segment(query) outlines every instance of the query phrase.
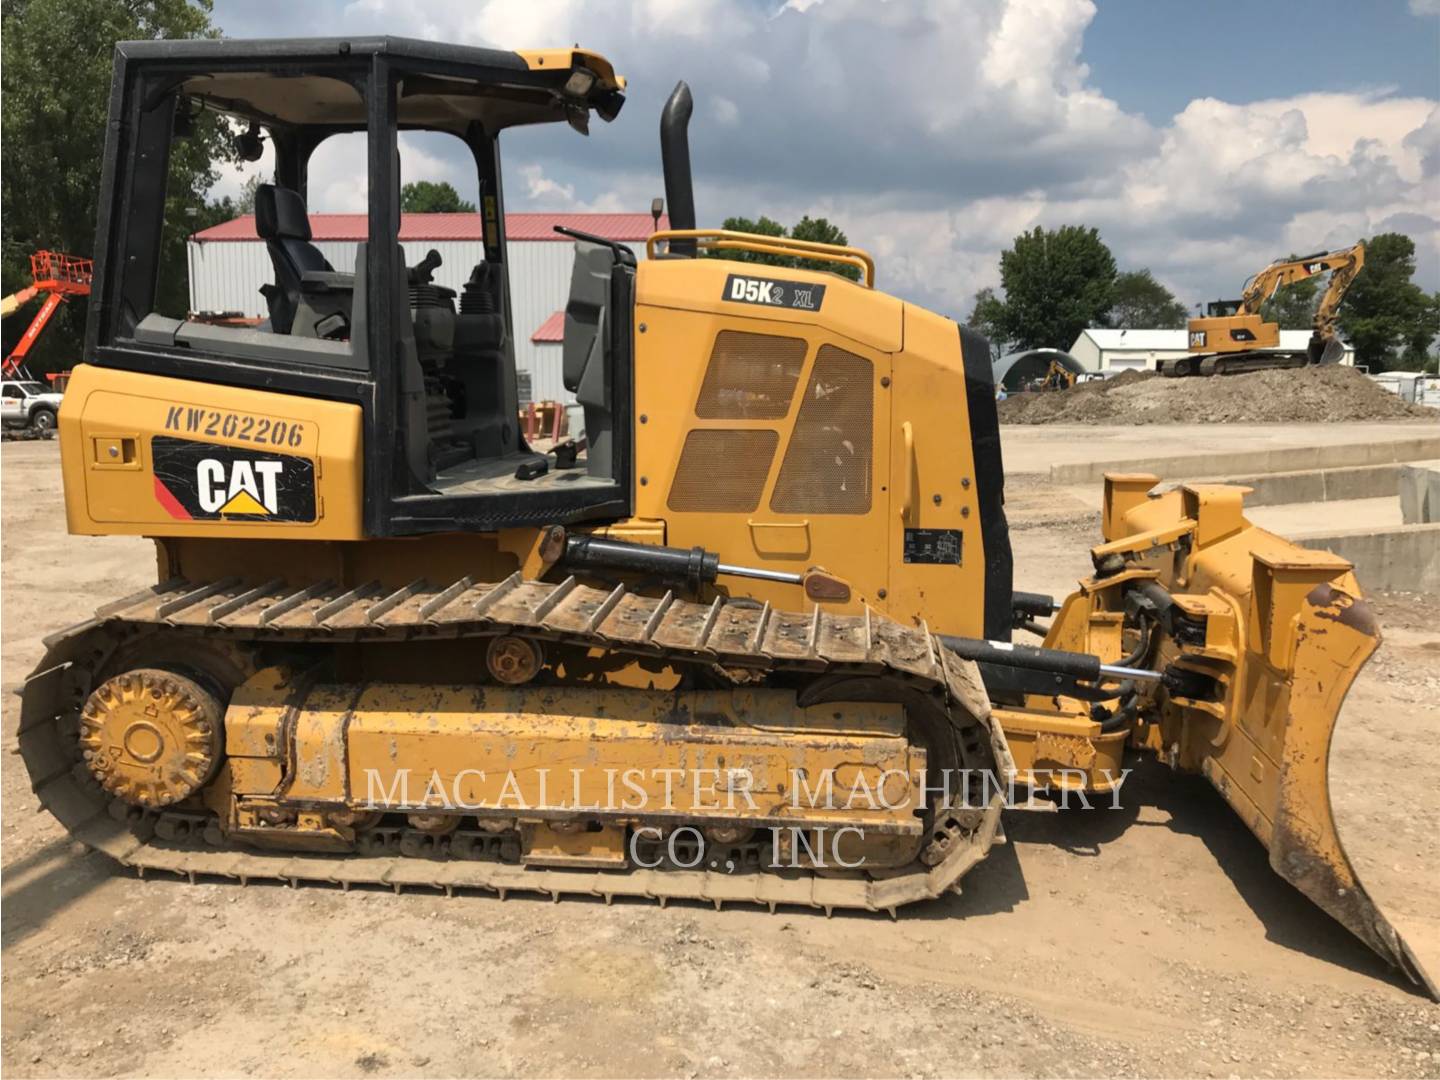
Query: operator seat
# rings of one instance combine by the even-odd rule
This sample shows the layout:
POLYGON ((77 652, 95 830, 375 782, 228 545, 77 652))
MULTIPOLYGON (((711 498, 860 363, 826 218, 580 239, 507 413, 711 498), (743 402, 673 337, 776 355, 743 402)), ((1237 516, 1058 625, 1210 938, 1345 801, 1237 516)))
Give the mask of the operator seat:
POLYGON ((587 474, 593 477, 613 479, 613 417, 611 410, 614 361, 610 340, 613 313, 609 312, 612 279, 618 253, 612 246, 577 240, 569 296, 565 312, 562 349, 563 385, 572 392, 583 409, 587 445, 587 474))
POLYGON ((348 330, 354 280, 351 274, 337 273, 311 239, 312 234, 305 203, 299 193, 275 184, 258 185, 255 203, 256 232, 265 242, 275 270, 276 283, 261 287, 269 308, 271 328, 274 333, 321 337, 336 336, 348 330))

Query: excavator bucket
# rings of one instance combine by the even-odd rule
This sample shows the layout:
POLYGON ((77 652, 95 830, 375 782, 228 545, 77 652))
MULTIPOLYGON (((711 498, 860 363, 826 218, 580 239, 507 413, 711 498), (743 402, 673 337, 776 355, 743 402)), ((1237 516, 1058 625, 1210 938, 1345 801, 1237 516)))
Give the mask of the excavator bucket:
POLYGON ((1322 365, 1336 364, 1342 361, 1345 355, 1345 345, 1339 338, 1331 337, 1324 344, 1317 362, 1322 365))
POLYGON ((1152 495, 1156 476, 1132 475, 1106 477, 1103 544, 1092 552, 1098 572, 1066 601, 1046 644, 1107 646, 1113 651, 1141 639, 1149 653, 1147 666, 1164 676, 1141 710, 1130 741, 1153 750, 1175 767, 1203 774, 1266 846, 1274 870, 1434 997, 1438 988, 1361 883, 1336 828, 1329 788, 1329 761, 1334 732, 1351 685, 1381 642, 1380 629, 1360 590, 1350 563, 1330 552, 1305 549, 1253 525, 1243 516, 1244 487, 1195 484, 1152 495), (1112 629, 1119 620, 1128 628, 1117 641, 1112 629))

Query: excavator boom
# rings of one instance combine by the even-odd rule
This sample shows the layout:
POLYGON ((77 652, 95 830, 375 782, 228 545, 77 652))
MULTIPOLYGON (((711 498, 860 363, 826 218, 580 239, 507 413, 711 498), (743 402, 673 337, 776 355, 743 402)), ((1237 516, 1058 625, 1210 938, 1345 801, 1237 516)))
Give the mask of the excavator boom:
POLYGON ((1364 248, 1363 241, 1347 248, 1292 258, 1277 260, 1252 277, 1246 285, 1242 298, 1241 313, 1258 314, 1262 305, 1280 289, 1325 272, 1350 268, 1352 277, 1363 266, 1364 248))

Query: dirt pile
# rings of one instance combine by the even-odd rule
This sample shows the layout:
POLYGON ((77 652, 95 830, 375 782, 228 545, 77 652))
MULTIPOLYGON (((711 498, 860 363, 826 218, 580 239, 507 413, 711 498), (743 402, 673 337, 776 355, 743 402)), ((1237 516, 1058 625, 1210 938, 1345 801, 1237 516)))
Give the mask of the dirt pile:
POLYGON ((1000 421, 1009 424, 1064 424, 1131 425, 1158 423, 1276 423, 1424 419, 1440 420, 1440 411, 1407 403, 1351 367, 1337 365, 1224 376, 1167 378, 1148 372, 1124 372, 1112 378, 1083 383, 1068 390, 1018 394, 998 403, 1000 421))

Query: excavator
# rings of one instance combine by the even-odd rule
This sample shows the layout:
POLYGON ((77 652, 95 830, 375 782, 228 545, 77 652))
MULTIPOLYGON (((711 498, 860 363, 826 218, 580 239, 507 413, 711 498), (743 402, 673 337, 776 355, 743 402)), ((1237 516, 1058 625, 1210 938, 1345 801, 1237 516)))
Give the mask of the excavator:
POLYGON ((1206 316, 1188 321, 1189 356, 1160 363, 1160 373, 1171 377, 1224 374, 1338 363, 1346 350, 1337 335, 1336 322, 1341 301, 1364 264, 1365 243, 1359 242, 1347 248, 1275 261, 1246 282, 1242 299, 1209 303, 1206 316), (1314 314, 1312 337, 1303 351, 1281 349, 1279 325, 1263 321, 1259 310, 1279 289, 1326 272, 1332 276, 1314 314))
POLYGON ((375 36, 367 38, 129 42, 117 46, 84 363, 76 368, 59 417, 64 493, 71 533, 153 537, 157 583, 52 636, 24 688, 18 745, 38 801, 77 839, 142 874, 452 891, 890 912, 955 891, 1003 837, 1002 814, 1033 792, 1120 799, 1127 752, 1206 776, 1267 849, 1274 870, 1429 993, 1436 988, 1358 880, 1332 819, 1326 776, 1329 742, 1348 689, 1382 637, 1348 561, 1268 534, 1245 518, 1242 487, 1193 483, 1160 490, 1154 474, 1109 475, 1092 571, 1065 600, 1015 590, 989 347, 973 330, 877 290, 875 261, 862 249, 697 227, 688 146, 692 93, 680 82, 662 112, 659 145, 671 225, 634 250, 578 231, 564 327, 563 374, 584 412, 584 437, 539 452, 519 428, 499 143, 510 128, 615 121, 627 84, 603 56, 578 48, 514 52, 375 36), (273 146, 274 180, 258 189, 255 225, 273 263, 260 327, 213 326, 156 308, 167 155, 203 109, 273 146), (436 254, 410 265, 399 241, 400 131, 448 133, 470 151, 484 227, 483 255, 457 291, 435 282, 436 254), (311 242, 305 197, 310 154, 329 136, 361 131, 367 143, 368 231, 351 267, 335 268, 311 242), (724 258, 728 252, 782 254, 784 269, 724 258), (808 267, 813 262, 855 266, 859 281, 808 267))

